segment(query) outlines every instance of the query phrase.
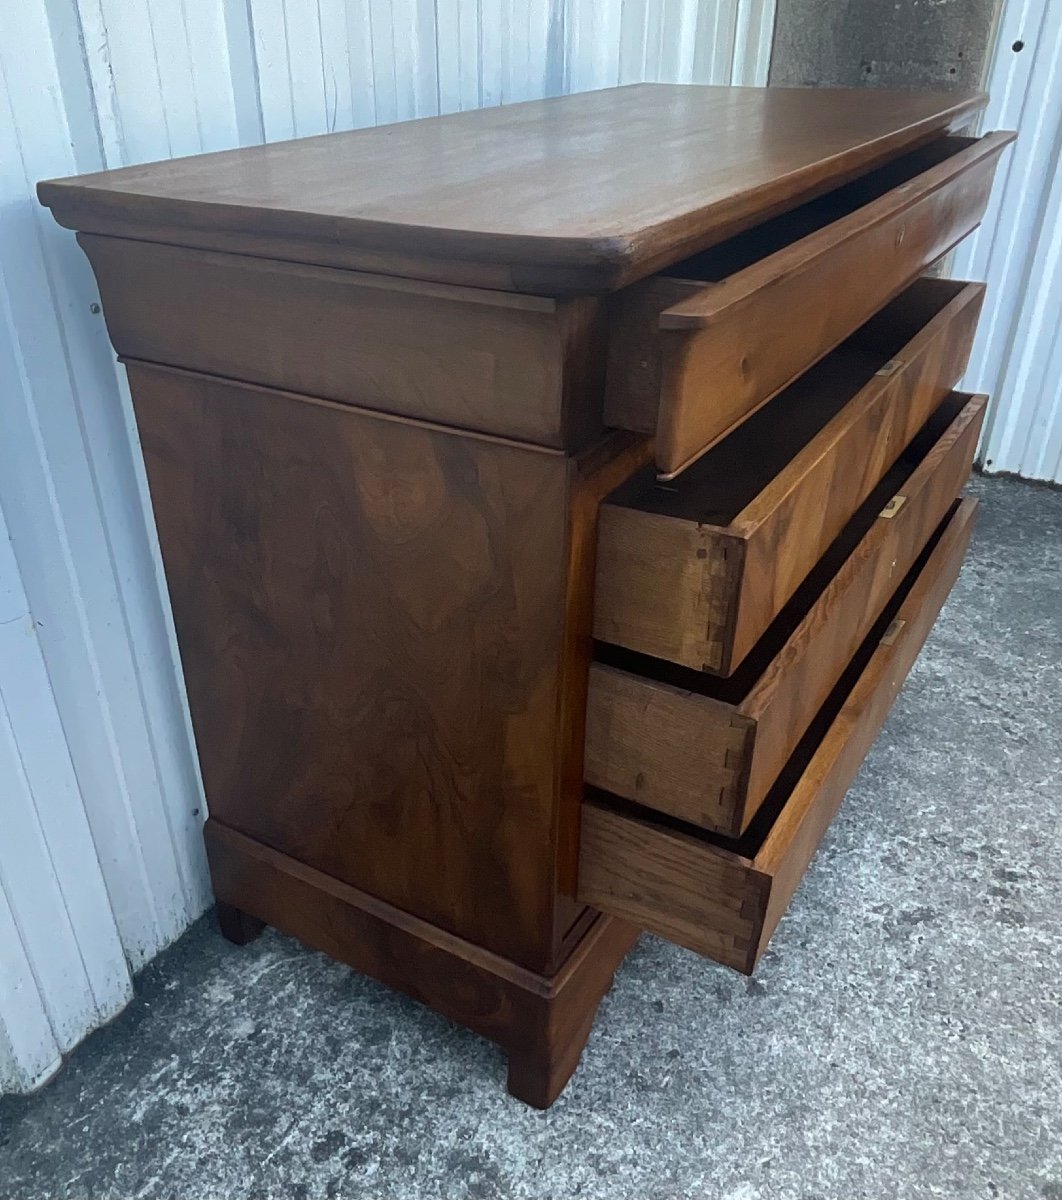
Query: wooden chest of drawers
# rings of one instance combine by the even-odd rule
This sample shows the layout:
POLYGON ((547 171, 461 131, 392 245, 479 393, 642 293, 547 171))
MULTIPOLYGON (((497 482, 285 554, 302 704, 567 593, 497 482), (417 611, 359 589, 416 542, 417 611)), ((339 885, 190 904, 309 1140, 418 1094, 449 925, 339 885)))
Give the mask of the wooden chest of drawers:
POLYGON ((550 1105, 576 1067, 600 998, 642 928, 738 969, 752 971, 957 576, 973 523, 974 503, 962 498, 987 399, 958 393, 984 289, 922 274, 979 222, 1007 135, 960 136, 984 102, 980 95, 732 89, 645 85, 42 183, 39 195, 90 256, 114 346, 127 367, 152 494, 210 812, 204 833, 224 933, 244 942, 267 921, 496 1040, 509 1056, 509 1090, 533 1105, 550 1105))

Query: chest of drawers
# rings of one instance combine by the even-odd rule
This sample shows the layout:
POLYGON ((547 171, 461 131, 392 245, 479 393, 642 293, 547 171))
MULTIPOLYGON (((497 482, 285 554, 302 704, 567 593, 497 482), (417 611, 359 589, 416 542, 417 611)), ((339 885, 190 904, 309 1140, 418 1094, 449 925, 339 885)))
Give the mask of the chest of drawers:
POLYGON ((210 813, 204 832, 223 932, 243 942, 268 922, 495 1040, 508 1055, 510 1091, 535 1106, 550 1105, 575 1069, 602 994, 643 928, 742 971, 753 970, 949 591, 970 536, 975 506, 962 498, 987 400, 958 392, 984 289, 923 274, 979 222, 1007 135, 961 136, 984 101, 979 95, 768 90, 644 85, 41 183, 40 198, 77 236, 96 273, 111 338, 129 373, 210 813))

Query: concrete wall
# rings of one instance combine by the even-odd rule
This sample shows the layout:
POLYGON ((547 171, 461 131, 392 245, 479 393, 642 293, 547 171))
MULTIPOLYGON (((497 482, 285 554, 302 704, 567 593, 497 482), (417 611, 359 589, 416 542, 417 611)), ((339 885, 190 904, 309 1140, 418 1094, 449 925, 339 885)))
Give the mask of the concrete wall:
POLYGON ((857 86, 905 88, 980 87, 985 75, 1000 0, 848 0, 778 0, 769 83, 779 86, 857 86))

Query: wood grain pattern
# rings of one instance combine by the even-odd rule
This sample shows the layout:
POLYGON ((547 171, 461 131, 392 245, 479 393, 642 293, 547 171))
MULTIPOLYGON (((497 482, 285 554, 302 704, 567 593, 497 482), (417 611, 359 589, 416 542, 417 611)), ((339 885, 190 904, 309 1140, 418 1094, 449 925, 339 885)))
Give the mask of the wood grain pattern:
POLYGON ((603 291, 621 287, 969 121, 986 101, 981 94, 638 85, 135 167, 39 184, 38 194, 62 225, 84 231, 266 257, 519 291, 603 291))
MULTIPOLYGON (((646 335, 622 340, 610 356, 605 413, 608 423, 625 425, 632 407, 650 407, 629 423, 635 429, 656 428, 656 462, 663 478, 672 478, 839 343, 977 225, 986 206, 998 157, 1014 135, 1002 133, 979 139, 947 138, 732 242, 675 269, 710 282, 696 289, 687 278, 677 279, 670 308, 653 310, 666 291, 654 280, 643 298, 636 286, 616 302, 636 309, 642 321, 659 325, 658 348, 645 349, 646 335), (623 397, 628 376, 634 378, 637 398, 623 397), (659 397, 653 405, 653 381, 658 371, 659 397)), ((621 331, 637 318, 629 314, 618 322, 621 331)))
MULTIPOLYGON (((766 795, 816 710, 820 707, 897 586, 909 570, 969 477, 987 405, 987 396, 954 395, 936 415, 937 419, 953 418, 930 449, 898 487, 905 500, 893 517, 879 516, 784 644, 762 671, 755 653, 746 660, 755 683, 748 689, 743 706, 755 723, 755 739, 748 765, 747 789, 739 825, 743 829, 766 795)), ((880 491, 872 494, 872 501, 891 487, 891 472, 880 491)), ((920 438, 912 446, 911 460, 923 452, 920 438)), ((815 572, 808 579, 809 591, 818 585, 815 572)), ((728 684, 743 685, 738 673, 728 684)), ((832 564, 832 550, 824 558, 832 564)), ((936 436, 936 419, 930 424, 936 436)))
POLYGON ((638 936, 636 927, 602 915, 588 923, 575 949, 561 968, 548 976, 533 972, 386 903, 210 819, 205 832, 213 882, 222 910, 252 922, 264 921, 426 1005, 501 1045, 509 1057, 509 1091, 527 1103, 543 1109, 553 1103, 577 1065, 599 1002, 611 984, 613 973, 638 936))
POLYGON ((670 485, 663 486, 646 470, 607 499, 600 520, 594 630, 597 639, 723 676, 736 669, 846 523, 964 372, 984 292, 983 285, 925 278, 912 285, 833 352, 670 485))
POLYGON ((882 364, 834 421, 830 421, 739 514, 735 522, 745 536, 745 565, 730 647, 730 667, 742 661, 855 510, 862 503, 966 371, 985 292, 983 284, 925 277, 915 283, 860 330, 856 342, 882 364))
POLYGON ((585 780, 594 787, 636 801, 650 809, 675 815, 704 829, 728 833, 736 832, 746 803, 748 765, 754 753, 756 724, 738 705, 722 705, 686 689, 598 662, 591 667, 586 722, 585 780))
POLYGON ((643 810, 626 811, 604 793, 592 793, 584 807, 578 895, 589 904, 637 923, 699 953, 749 974, 754 968, 883 721, 959 571, 973 525, 976 501, 959 503, 925 560, 906 582, 894 608, 888 608, 850 670, 779 781, 766 829, 755 828, 739 843, 720 843, 698 836, 687 826, 670 826, 649 820, 643 810), (902 621, 898 635, 882 638, 891 621, 902 621))
POLYGON ((122 355, 555 447, 577 448, 601 430, 600 404, 604 323, 600 301, 587 297, 560 300, 436 284, 85 234, 78 237, 96 273, 112 343, 122 355))
POLYGON ((969 145, 946 136, 984 105, 979 95, 640 86, 42 183, 38 194, 78 236, 95 269, 112 338, 129 370, 210 811, 205 837, 223 934, 242 945, 269 922, 499 1042, 509 1057, 509 1090, 532 1105, 549 1106, 577 1064, 599 1001, 641 924, 749 970, 793 890, 959 565, 968 508, 932 532, 966 473, 984 402, 943 399, 965 359, 981 291, 928 280, 868 320, 908 278, 976 221, 1004 136, 969 145), (646 597, 665 583, 675 594, 651 616, 699 667, 733 672, 724 682, 611 647, 592 639, 611 602, 602 577, 646 597), (649 469, 654 433, 661 467, 674 469, 739 421, 746 422, 660 501, 643 505, 628 477, 649 469), (620 578, 607 563, 612 527, 634 529, 620 578), (878 515, 896 479, 906 488, 893 516, 878 515), (894 638, 879 626, 893 612, 907 614, 894 638), (585 798, 584 775, 612 790, 585 798), (727 843, 689 823, 741 834, 727 843))
POLYGON ((602 498, 650 461, 652 447, 645 440, 626 433, 615 433, 588 452, 570 461, 566 584, 558 722, 558 783, 556 885, 562 898, 556 909, 558 920, 567 912, 563 899, 574 897, 577 879, 579 814, 584 790, 584 755, 589 675, 592 652, 592 618, 598 520, 602 498))
POLYGON ((560 454, 437 429, 273 391, 130 361, 129 373, 169 585, 208 802, 213 816, 302 862, 534 969, 546 970, 554 960, 556 796, 561 641, 566 579, 568 461, 560 454))
POLYGON ((968 477, 988 398, 955 395, 945 403, 834 544, 738 672, 724 681, 638 659, 628 671, 597 662, 591 670, 585 778, 593 785, 694 824, 738 837, 754 818, 786 762, 901 580, 908 572, 968 477), (897 491, 904 499, 893 516, 876 516, 897 491))

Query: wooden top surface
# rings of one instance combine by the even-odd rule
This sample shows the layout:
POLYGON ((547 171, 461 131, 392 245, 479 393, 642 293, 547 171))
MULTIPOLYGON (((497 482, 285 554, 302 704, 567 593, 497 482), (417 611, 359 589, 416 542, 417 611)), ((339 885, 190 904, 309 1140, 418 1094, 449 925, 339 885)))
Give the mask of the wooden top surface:
POLYGON ((39 184, 39 197, 67 227, 445 281, 536 291, 606 290, 624 285, 809 197, 968 120, 985 102, 982 94, 829 89, 765 89, 643 84, 150 164, 39 184))

